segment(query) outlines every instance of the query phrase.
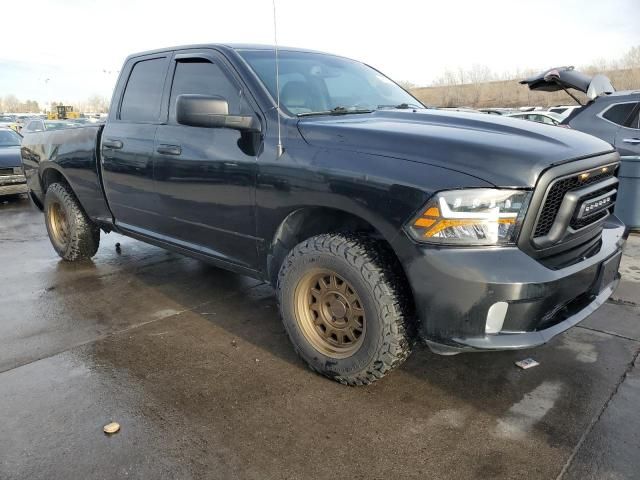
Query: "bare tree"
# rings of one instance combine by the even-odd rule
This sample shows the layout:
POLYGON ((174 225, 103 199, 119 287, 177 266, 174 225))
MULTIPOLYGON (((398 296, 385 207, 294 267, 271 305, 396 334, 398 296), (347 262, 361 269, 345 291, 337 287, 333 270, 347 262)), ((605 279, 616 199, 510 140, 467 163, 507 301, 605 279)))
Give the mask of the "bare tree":
POLYGON ((632 47, 623 58, 621 63, 623 68, 640 68, 640 45, 632 47))
POLYGON ((4 97, 3 102, 5 112, 14 113, 19 112, 20 103, 17 97, 13 94, 9 94, 4 97))

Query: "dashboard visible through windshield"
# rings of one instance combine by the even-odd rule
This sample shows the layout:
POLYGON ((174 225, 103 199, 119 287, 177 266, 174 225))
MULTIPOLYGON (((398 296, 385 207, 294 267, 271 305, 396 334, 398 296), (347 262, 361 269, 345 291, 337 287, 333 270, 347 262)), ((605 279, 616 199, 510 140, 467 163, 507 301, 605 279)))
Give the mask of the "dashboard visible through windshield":
MULTIPOLYGON (((387 77, 367 65, 341 57, 317 53, 282 50, 278 52, 279 62, 279 82, 281 107, 290 114, 301 116, 317 114, 338 114, 367 112, 383 108, 425 108, 420 102, 387 77)), ((254 71, 275 100, 276 97, 276 78, 275 55, 273 50, 239 50, 238 52, 254 71)))

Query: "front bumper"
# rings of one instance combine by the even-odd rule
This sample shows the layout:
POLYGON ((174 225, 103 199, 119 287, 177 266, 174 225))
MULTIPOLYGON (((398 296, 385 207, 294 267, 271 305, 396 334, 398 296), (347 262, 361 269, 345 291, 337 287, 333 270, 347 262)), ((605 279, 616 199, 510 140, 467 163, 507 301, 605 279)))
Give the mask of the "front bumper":
POLYGON ((0 176, 0 196, 28 193, 28 189, 26 181, 26 176, 19 174, 17 175, 4 175, 0 176))
POLYGON ((420 321, 419 334, 435 353, 451 354, 468 351, 520 349, 538 346, 583 320, 605 302, 614 291, 619 281, 618 264, 627 233, 624 225, 613 215, 603 227, 601 247, 597 253, 573 265, 555 270, 548 268, 516 247, 510 248, 436 248, 413 245, 410 249, 405 243, 401 259, 413 291, 418 316, 420 321), (506 302, 508 305, 502 328, 498 333, 489 334, 485 331, 489 308, 497 302, 506 302))

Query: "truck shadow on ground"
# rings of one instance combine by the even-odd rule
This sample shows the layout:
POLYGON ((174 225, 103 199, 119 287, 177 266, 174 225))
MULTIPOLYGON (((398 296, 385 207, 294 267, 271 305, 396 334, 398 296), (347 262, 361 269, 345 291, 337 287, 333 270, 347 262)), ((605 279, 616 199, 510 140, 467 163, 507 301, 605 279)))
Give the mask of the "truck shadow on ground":
MULTIPOLYGON (((97 365, 111 365, 112 370, 126 370, 146 391, 155 392, 160 386, 148 380, 150 369, 166 368, 164 381, 186 382, 173 376, 173 356, 180 359, 182 371, 201 368, 202 357, 225 358, 231 371, 219 373, 218 382, 230 382, 228 388, 237 388, 238 382, 250 385, 258 381, 261 391, 276 391, 284 382, 292 389, 297 384, 323 401, 357 402, 364 411, 371 409, 393 411, 393 420, 408 434, 421 436, 434 429, 445 432, 460 440, 470 428, 479 430, 492 439, 487 456, 477 467, 488 475, 501 465, 499 449, 504 442, 540 442, 550 448, 571 449, 602 406, 632 357, 634 347, 615 337, 601 335, 582 329, 574 329, 545 346, 531 351, 464 354, 452 357, 441 357, 418 344, 406 364, 372 386, 351 388, 341 386, 310 371, 296 355, 281 323, 273 289, 266 284, 117 235, 103 237, 101 247, 93 262, 74 264, 55 261, 43 276, 45 290, 50 289, 52 302, 58 302, 63 314, 81 321, 92 316, 103 333, 127 330, 127 337, 135 337, 139 325, 170 322, 176 330, 173 344, 164 346, 163 354, 157 358, 150 356, 147 336, 127 344, 128 355, 118 353, 120 347, 93 346, 91 356, 97 365), (526 372, 516 368, 514 361, 534 356, 542 365, 526 372), (251 377, 255 359, 262 359, 263 368, 273 370, 266 380, 251 377), (232 344, 245 353, 234 357, 232 344), (122 243, 120 254, 116 252, 115 242, 122 243), (152 367, 149 358, 158 360, 152 367), (195 351, 192 342, 199 342, 195 351)), ((201 409, 191 399, 210 394, 199 391, 210 381, 204 379, 181 385, 185 403, 178 403, 189 415, 201 409)))

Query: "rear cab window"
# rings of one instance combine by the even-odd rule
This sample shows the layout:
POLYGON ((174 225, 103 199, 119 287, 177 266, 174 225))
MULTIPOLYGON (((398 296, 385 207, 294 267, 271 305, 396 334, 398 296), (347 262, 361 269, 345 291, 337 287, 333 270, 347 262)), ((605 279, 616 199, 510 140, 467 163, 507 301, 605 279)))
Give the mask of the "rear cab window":
POLYGON ((151 123, 159 121, 161 109, 161 104, 168 61, 168 57, 162 57, 137 61, 134 65, 125 88, 120 109, 120 120, 130 122, 151 123))

